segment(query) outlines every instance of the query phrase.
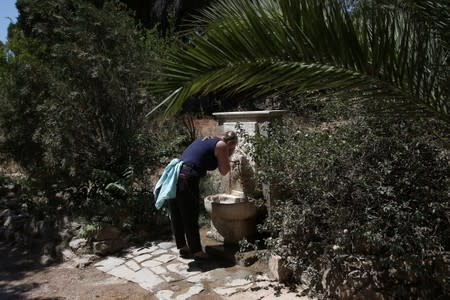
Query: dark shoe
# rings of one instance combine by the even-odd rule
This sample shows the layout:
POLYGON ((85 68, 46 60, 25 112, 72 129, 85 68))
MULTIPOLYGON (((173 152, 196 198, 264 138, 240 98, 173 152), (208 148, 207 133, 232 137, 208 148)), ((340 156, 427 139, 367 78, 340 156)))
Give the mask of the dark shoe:
POLYGON ((206 255, 194 255, 192 256, 194 260, 199 261, 205 261, 209 260, 209 254, 208 256, 205 252, 206 255))
POLYGON ((185 259, 192 258, 192 254, 191 254, 190 250, 182 249, 179 250, 179 255, 180 257, 185 259))

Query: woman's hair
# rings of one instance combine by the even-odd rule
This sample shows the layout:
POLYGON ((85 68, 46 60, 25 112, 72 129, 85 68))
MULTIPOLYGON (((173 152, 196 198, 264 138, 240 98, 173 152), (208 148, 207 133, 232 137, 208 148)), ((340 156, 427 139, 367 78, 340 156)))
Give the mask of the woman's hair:
POLYGON ((238 139, 237 134, 233 131, 229 131, 225 132, 222 138, 222 140, 226 142, 229 141, 237 141, 238 139))

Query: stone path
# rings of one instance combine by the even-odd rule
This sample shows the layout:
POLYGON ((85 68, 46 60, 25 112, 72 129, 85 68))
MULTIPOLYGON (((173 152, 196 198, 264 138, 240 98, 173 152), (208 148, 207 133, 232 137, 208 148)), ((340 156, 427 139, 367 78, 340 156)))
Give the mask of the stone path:
POLYGON ((95 264, 96 268, 111 275, 137 283, 158 299, 172 299, 183 300, 204 293, 215 299, 288 299, 304 300, 312 299, 305 296, 300 296, 300 291, 293 292, 268 277, 268 275, 253 271, 249 268, 228 263, 219 259, 198 262, 193 260, 180 258, 174 243, 170 242, 153 242, 139 248, 134 247, 127 249, 121 256, 110 256, 95 264))

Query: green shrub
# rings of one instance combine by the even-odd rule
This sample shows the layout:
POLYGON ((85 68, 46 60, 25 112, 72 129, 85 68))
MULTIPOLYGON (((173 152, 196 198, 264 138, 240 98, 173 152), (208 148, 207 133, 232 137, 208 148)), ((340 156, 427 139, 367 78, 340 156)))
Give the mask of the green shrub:
POLYGON ((83 225, 80 229, 79 236, 83 238, 90 239, 99 231, 101 225, 93 223, 83 225))
POLYGON ((393 120, 371 120, 361 118, 351 121, 323 124, 309 129, 284 125, 274 126, 267 137, 254 137, 255 149, 253 154, 259 170, 259 181, 271 183, 271 214, 262 229, 272 234, 267 240, 269 250, 282 256, 297 280, 305 281, 328 297, 362 296, 369 297, 368 291, 382 294, 389 299, 436 299, 450 293, 450 216, 449 195, 450 179, 449 156, 433 135, 412 122, 393 120))
POLYGON ((84 181, 90 174, 92 169, 104 169, 118 174, 133 163, 133 147, 136 137, 143 125, 146 104, 151 104, 152 99, 141 87, 141 82, 152 70, 142 32, 137 29, 134 20, 119 2, 109 1, 100 9, 85 1, 77 0, 51 0, 35 1, 21 0, 16 3, 20 13, 17 24, 11 27, 8 43, 5 50, 8 55, 6 61, 6 93, 0 116, 0 122, 5 134, 7 151, 36 178, 45 179, 48 184, 63 180, 77 184, 84 181))
POLYGON ((77 188, 69 191, 70 197, 68 200, 73 211, 78 215, 82 216, 89 222, 93 222, 111 224, 120 227, 133 227, 134 225, 151 224, 153 216, 158 213, 153 206, 153 196, 152 191, 136 183, 136 178, 132 168, 126 170, 119 176, 104 170, 94 170, 91 176, 92 180, 85 182, 77 188))
POLYGON ((4 132, 4 144, 1 150, 25 168, 29 177, 23 198, 37 218, 52 218, 59 214, 71 214, 93 224, 106 223, 128 228, 154 222, 154 216, 162 213, 154 210, 150 170, 165 164, 179 152, 186 139, 181 122, 165 122, 161 127, 160 120, 145 119, 145 115, 158 101, 149 88, 147 82, 155 79, 155 71, 159 66, 159 59, 168 55, 174 45, 174 39, 161 39, 155 30, 142 30, 120 1, 107 1, 97 7, 85 0, 44 0, 40 1, 18 0, 19 17, 17 23, 9 28, 8 44, 1 47, 0 77, 2 81, 0 88, 0 134, 4 132))

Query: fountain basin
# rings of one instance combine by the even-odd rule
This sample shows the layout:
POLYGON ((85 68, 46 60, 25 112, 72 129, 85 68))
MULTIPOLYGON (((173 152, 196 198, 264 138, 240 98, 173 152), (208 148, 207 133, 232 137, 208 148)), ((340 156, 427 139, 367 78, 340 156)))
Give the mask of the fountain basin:
POLYGON ((213 236, 218 240, 220 240, 226 243, 236 243, 242 239, 252 237, 256 232, 256 216, 257 210, 254 203, 250 202, 241 195, 227 194, 217 194, 205 197, 204 202, 206 211, 210 214, 212 231, 215 231, 220 235, 217 237, 214 232, 213 236))

